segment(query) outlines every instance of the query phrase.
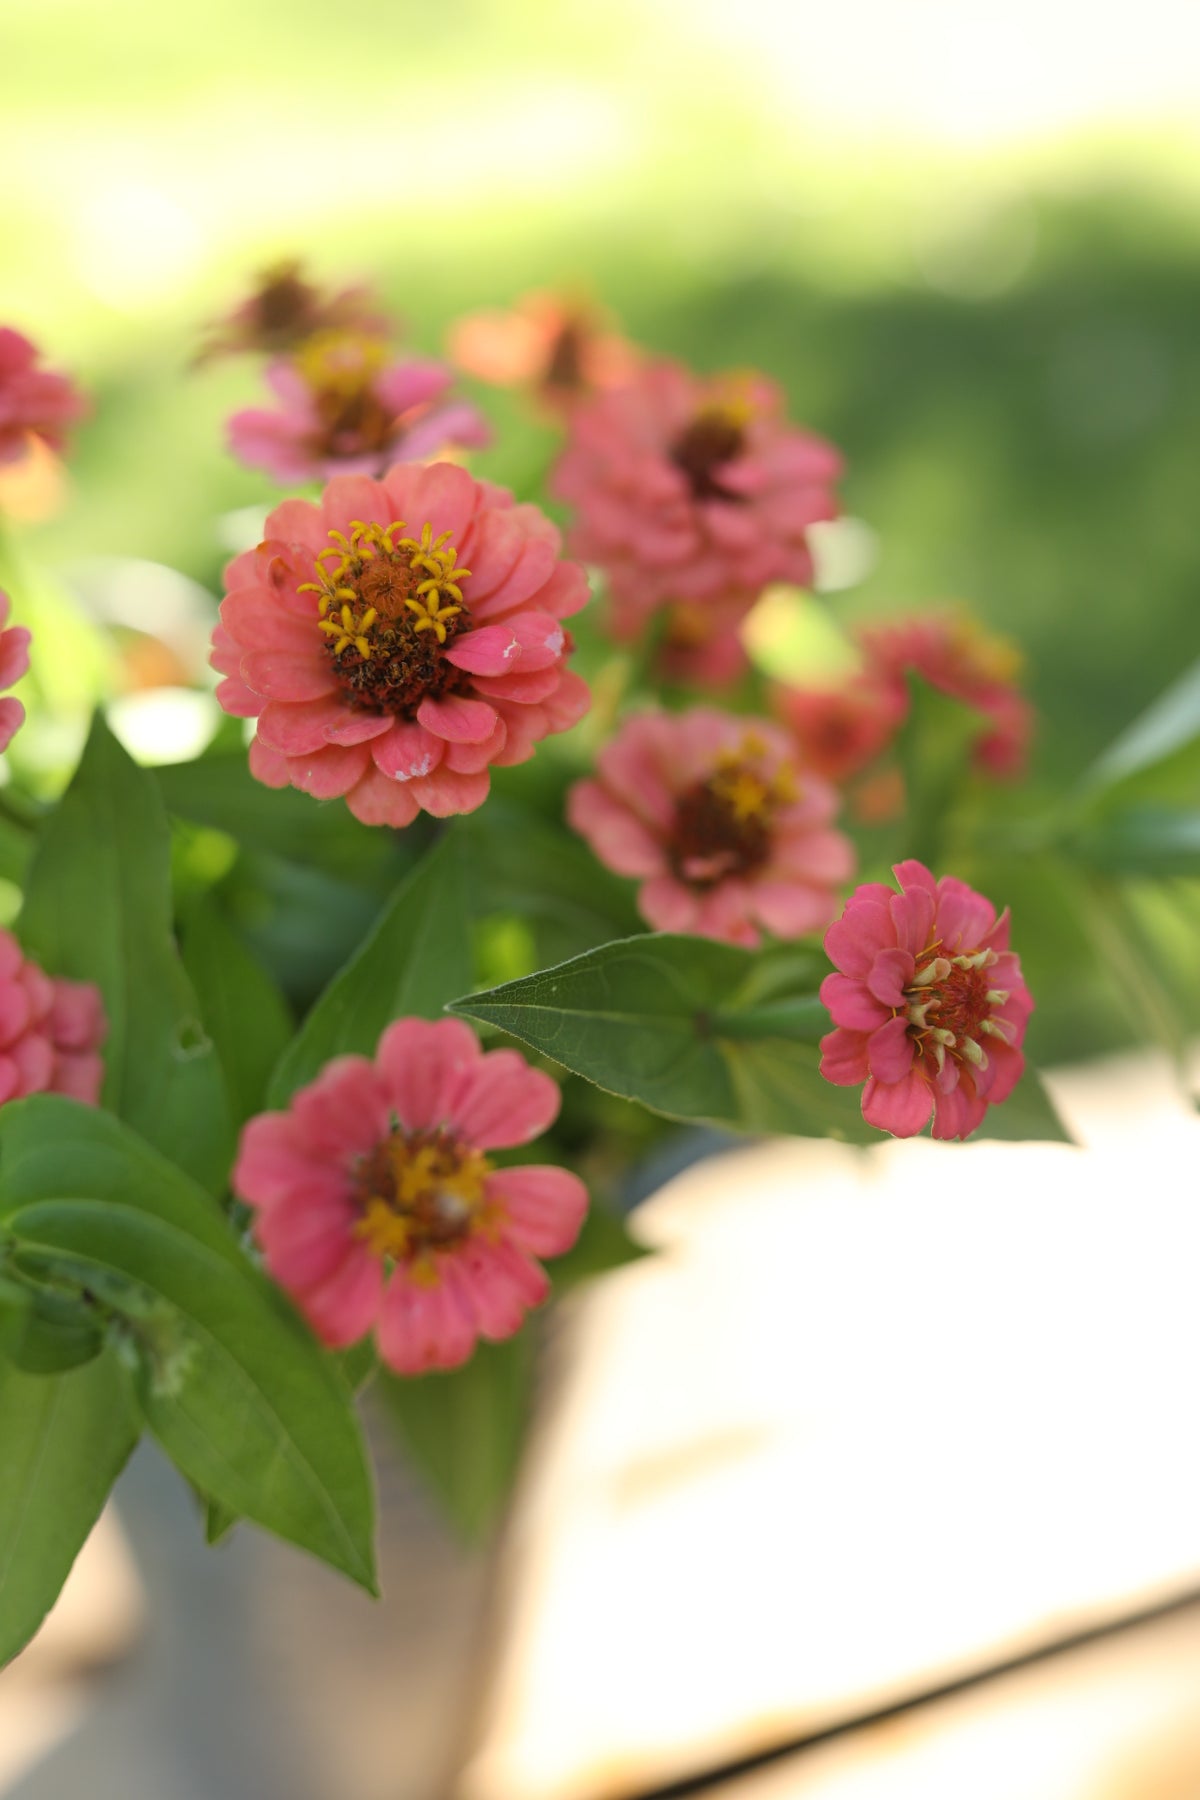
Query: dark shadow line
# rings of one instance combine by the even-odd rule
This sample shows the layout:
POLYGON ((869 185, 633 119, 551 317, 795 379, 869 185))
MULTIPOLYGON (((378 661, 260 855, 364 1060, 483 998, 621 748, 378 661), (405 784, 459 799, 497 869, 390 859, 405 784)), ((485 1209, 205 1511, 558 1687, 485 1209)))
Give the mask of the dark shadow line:
POLYGON ((681 1800, 711 1792, 717 1785, 780 1762, 791 1756, 974 1689, 1003 1676, 1038 1664, 1134 1628, 1171 1616, 1200 1602, 1200 1586, 1165 1601, 1078 1632, 870 1712, 858 1714, 830 1726, 689 1777, 637 1793, 636 1800, 681 1800))

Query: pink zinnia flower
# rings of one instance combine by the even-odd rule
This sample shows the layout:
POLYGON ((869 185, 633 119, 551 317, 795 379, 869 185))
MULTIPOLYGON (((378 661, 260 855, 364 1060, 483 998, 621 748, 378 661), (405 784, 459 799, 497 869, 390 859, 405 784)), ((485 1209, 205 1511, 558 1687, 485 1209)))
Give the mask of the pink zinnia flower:
POLYGON ((339 473, 377 475, 398 458, 417 460, 453 445, 476 446, 490 441, 487 424, 475 407, 462 400, 442 401, 454 378, 450 370, 437 362, 414 359, 389 363, 386 346, 375 338, 333 331, 310 339, 292 360, 276 361, 265 374, 281 405, 276 410, 250 409, 233 414, 228 423, 230 449, 245 465, 264 469, 282 484, 324 479, 339 473))
MULTIPOLYGON (((0 689, 10 688, 25 675, 29 666, 29 649, 31 634, 26 627, 12 626, 0 630, 0 689)), ((0 751, 6 749, 26 717, 23 703, 14 697, 0 697, 0 751)), ((11 604, 7 594, 0 589, 0 628, 8 618, 11 604)))
POLYGON ((36 963, 25 958, 14 936, 0 929, 0 1103, 40 1092, 59 1092, 91 1105, 98 1103, 105 1070, 99 1052, 108 1030, 99 991, 94 985, 49 977, 36 963))
POLYGON ((666 611, 663 632, 654 661, 656 674, 666 682, 716 692, 727 690, 739 681, 750 665, 741 634, 741 623, 746 613, 740 603, 729 609, 688 602, 671 606, 666 611))
POLYGON ((936 879, 920 862, 910 860, 894 866, 901 893, 880 882, 860 885, 825 936, 825 949, 839 971, 825 978, 820 992, 837 1028, 822 1039, 821 1074, 837 1085, 865 1084, 861 1109, 867 1122, 899 1138, 917 1134, 934 1114, 933 1136, 964 1139, 981 1123, 988 1107, 1009 1097, 1025 1066, 1021 1046, 1033 1004, 1016 955, 1009 951, 1009 914, 998 917, 991 902, 955 877, 936 879))
POLYGON ((601 311, 584 301, 571 301, 547 292, 532 292, 519 299, 510 311, 490 310, 469 315, 453 324, 447 338, 451 359, 466 372, 497 386, 530 386, 549 407, 562 410, 590 391, 614 386, 630 378, 638 364, 635 347, 608 326, 601 311))
POLYGON ((632 716, 598 755, 596 778, 578 782, 568 794, 568 820, 605 864, 618 873, 642 880, 637 903, 646 922, 661 930, 695 933, 745 945, 757 944, 762 929, 788 939, 825 925, 836 909, 835 887, 853 874, 854 852, 848 839, 828 825, 838 807, 837 795, 822 779, 802 773, 784 734, 771 724, 702 709, 674 715, 654 711, 632 716))
POLYGON ((812 689, 782 684, 775 685, 771 696, 776 712, 794 738, 804 766, 834 782, 843 783, 880 755, 888 747, 907 709, 907 691, 897 694, 894 684, 870 673, 856 676, 836 689, 812 689))
POLYGON ((290 258, 264 271, 253 291, 218 322, 196 360, 200 363, 221 355, 249 352, 288 353, 319 332, 334 330, 384 338, 389 335, 389 320, 379 311, 365 286, 352 286, 328 296, 303 277, 301 262, 290 258))
POLYGON ((294 785, 322 799, 342 795, 365 823, 405 826, 422 810, 441 816, 472 811, 488 796, 490 768, 526 761, 538 739, 572 726, 588 707, 588 689, 565 665, 572 644, 560 621, 584 606, 589 593, 582 568, 559 559, 560 534, 541 512, 453 465, 397 465, 380 481, 340 476, 328 484, 320 504, 288 500, 268 515, 265 542, 231 562, 211 661, 226 678, 216 692, 225 711, 259 720, 249 759, 252 772, 268 786, 294 785))
POLYGON ((942 610, 863 628, 857 633, 870 669, 891 687, 904 716, 908 702, 905 674, 911 670, 938 690, 980 711, 988 722, 973 748, 976 765, 997 779, 1014 778, 1023 773, 1033 726, 1033 710, 1015 685, 1023 662, 1019 649, 1005 639, 986 633, 964 608, 942 610))
POLYGON ((573 552, 605 569, 614 603, 613 631, 622 640, 639 636, 652 612, 669 602, 686 601, 746 610, 770 581, 809 584, 813 566, 806 535, 812 523, 837 516, 838 506, 833 487, 843 463, 829 443, 785 423, 781 393, 773 384, 754 373, 704 380, 672 362, 645 364, 626 385, 582 404, 570 414, 568 443, 551 479, 554 493, 577 509, 570 541, 573 552))
POLYGON ((354 1343, 374 1327, 379 1354, 392 1369, 405 1374, 456 1367, 469 1357, 478 1338, 503 1339, 517 1331, 527 1310, 545 1299, 549 1283, 537 1257, 561 1254, 574 1243, 587 1208, 587 1191, 577 1176, 553 1165, 497 1166, 487 1153, 526 1143, 546 1130, 560 1110, 559 1086, 510 1048, 483 1053, 473 1032, 460 1021, 405 1018, 387 1027, 374 1057, 340 1056, 294 1096, 287 1112, 262 1114, 245 1125, 233 1176, 233 1189, 257 1211, 255 1231, 269 1271, 294 1297, 321 1340, 334 1347, 354 1343))
POLYGON ((0 327, 0 464, 15 462, 25 455, 30 435, 40 438, 59 454, 65 447, 67 429, 88 411, 86 399, 67 376, 37 367, 40 353, 32 342, 12 328, 0 327))

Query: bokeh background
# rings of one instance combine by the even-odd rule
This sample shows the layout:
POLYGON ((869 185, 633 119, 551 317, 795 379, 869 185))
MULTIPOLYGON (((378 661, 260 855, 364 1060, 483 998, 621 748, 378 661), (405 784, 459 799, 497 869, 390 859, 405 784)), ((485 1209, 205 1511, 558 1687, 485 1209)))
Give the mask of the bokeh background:
MULTIPOLYGON (((755 363, 783 383, 793 413, 846 452, 847 584, 827 601, 845 621, 959 598, 1024 647, 1039 726, 1032 785, 1011 807, 1016 820, 1070 788, 1110 739, 1200 652, 1200 543, 1195 504, 1200 372, 1200 12, 1184 0, 1143 0, 1134 13, 1075 1, 847 0, 835 8, 775 0, 211 0, 151 8, 135 0, 0 0, 0 313, 81 378, 95 401, 66 474, 14 497, 21 557, 102 618, 122 616, 114 591, 193 620, 204 613, 244 520, 276 498, 267 478, 241 469, 223 449, 224 417, 259 393, 248 363, 190 366, 204 327, 271 261, 296 254, 333 285, 367 278, 406 322, 411 346, 436 354, 455 315, 541 286, 578 288, 606 302, 638 342, 711 371, 755 363)), ((1040 1006, 1028 1042, 1044 1064, 1111 1049, 1142 1035, 1044 858, 1030 868, 1008 843, 985 885, 1022 916, 1021 947, 1040 1006)), ((553 440, 513 396, 478 390, 497 436, 474 466, 527 494, 538 490, 553 440)), ((135 1468, 129 1515, 145 1528, 179 1618, 206 1591, 208 1562, 160 1537, 162 1471, 135 1468)), ((1177 997, 1200 1022, 1196 896, 1129 887, 1161 950, 1179 944, 1177 997)), ((64 635, 38 675, 58 700, 89 689, 90 628, 46 598, 64 635)), ((430 1541, 474 1597, 483 1580, 476 1561, 465 1577, 402 1473, 406 1567, 430 1567, 430 1541)), ((181 1669, 218 1668, 229 1619, 202 1611, 181 1669)), ((104 1768, 147 1721, 131 1700, 98 1743, 104 1768)), ((212 1793, 217 1765, 206 1742, 192 1788, 162 1773, 161 1795, 212 1793)), ((38 1800, 66 1791, 75 1765, 58 1764, 28 1786, 38 1800)), ((273 1793, 251 1730, 244 1792, 273 1793)), ((425 1666, 417 1640, 380 1656, 408 1678, 425 1666)), ((273 1546, 255 1579, 276 1598, 287 1579, 273 1546)), ((68 722, 43 754, 64 771, 75 747, 68 722)), ((222 1593, 233 1595, 246 1564, 225 1562, 222 1593)), ((174 1727, 200 1742, 176 1689, 174 1727)), ((289 1731, 276 1695, 271 1729, 283 1743, 289 1731)), ((233 1706, 234 1663, 215 1691, 233 1706)))

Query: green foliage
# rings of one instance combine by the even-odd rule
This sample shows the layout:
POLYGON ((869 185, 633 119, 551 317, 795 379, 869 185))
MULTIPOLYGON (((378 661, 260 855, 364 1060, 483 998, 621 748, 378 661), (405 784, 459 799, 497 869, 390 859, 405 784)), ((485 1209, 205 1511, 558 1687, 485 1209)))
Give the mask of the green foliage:
POLYGON ((30 1374, 56 1374, 83 1364, 99 1354, 103 1346, 102 1328, 94 1309, 79 1292, 61 1291, 36 1281, 18 1279, 0 1273, 0 1352, 16 1367, 30 1374))
POLYGON ((373 1498, 365 1454, 349 1387, 274 1286, 248 1262, 215 1204, 200 1188, 113 1118, 56 1096, 38 1096, 0 1109, 0 1209, 19 1266, 73 1280, 88 1290, 111 1314, 110 1332, 130 1365, 145 1422, 184 1474, 222 1508, 246 1516, 328 1562, 374 1592, 373 1498))
POLYGON ((948 829, 958 796, 970 771, 972 745, 980 734, 982 721, 980 713, 916 677, 910 677, 910 710, 897 739, 898 760, 904 780, 905 804, 902 857, 918 859, 940 875, 948 829))
POLYGON ((469 986, 472 979, 466 877, 462 842, 452 827, 411 873, 370 933, 321 996, 277 1066, 269 1088, 269 1104, 276 1108, 285 1106, 295 1090, 311 1081, 329 1059, 343 1053, 373 1054, 382 1030, 399 1016, 441 1017, 446 1001, 469 986))
POLYGON ((203 1022, 216 1048, 224 1075, 233 1119, 238 1126, 262 1108, 269 1077, 292 1036, 292 1019, 277 985, 246 948, 213 898, 205 896, 189 911, 183 945, 183 961, 198 996, 203 1022))
POLYGON ((538 962, 544 968, 607 940, 636 932, 640 928, 631 884, 609 873, 574 833, 526 808, 497 799, 464 820, 455 829, 461 834, 468 873, 470 903, 477 914, 510 913, 530 928, 538 962))
POLYGON ((111 1351, 70 1372, 51 1376, 24 1373, 0 1358, 0 1636, 0 1666, 27 1644, 53 1603, 138 1435, 137 1418, 123 1373, 111 1351))
POLYGON ((40 835, 18 929, 28 951, 52 974, 96 982, 102 991, 107 1017, 105 1104, 215 1193, 224 1189, 232 1146, 229 1112, 221 1069, 172 935, 168 824, 153 778, 134 764, 97 714, 76 776, 40 835))
MULTIPOLYGON (((756 1132, 782 1132, 862 1143, 879 1142, 879 1135, 862 1120, 857 1090, 834 1087, 819 1075, 819 1039, 831 1026, 813 991, 825 960, 794 948, 763 955, 702 938, 653 934, 607 944, 557 967, 454 1002, 451 1010, 504 1030, 601 1087, 675 1119, 701 1120, 756 1132)), ((1045 1095, 1025 1102, 1023 1090, 1038 1083, 1030 1072, 1022 1085, 1023 1104, 1014 1111, 1026 1135, 1070 1141, 1045 1095)))

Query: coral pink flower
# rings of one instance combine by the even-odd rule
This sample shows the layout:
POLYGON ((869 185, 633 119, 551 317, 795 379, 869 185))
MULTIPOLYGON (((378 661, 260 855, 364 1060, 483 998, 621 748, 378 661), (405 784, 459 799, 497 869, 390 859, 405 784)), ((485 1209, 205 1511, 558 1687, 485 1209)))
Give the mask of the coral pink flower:
POLYGON ((835 887, 853 874, 854 848, 829 822, 837 811, 837 793, 819 778, 802 773, 784 734, 772 725, 702 708, 678 715, 650 712, 632 716, 597 756, 597 777, 576 783, 568 797, 568 819, 603 862, 618 873, 642 880, 637 904, 651 926, 754 946, 763 928, 781 938, 792 938, 825 925, 836 909, 835 887))
POLYGON ((637 637, 657 607, 679 601, 746 610, 770 581, 808 585, 813 575, 807 528, 838 513, 833 485, 841 470, 841 456, 825 441, 785 423, 779 389, 755 373, 704 380, 672 362, 647 363, 626 385, 583 403, 570 414, 568 444, 552 476, 553 491, 577 510, 570 542, 573 553, 604 568, 614 602, 613 631, 621 640, 637 637))
POLYGON ((283 261, 264 272, 250 295, 216 323, 208 341, 196 359, 199 364, 221 355, 251 352, 278 354, 292 351, 308 339, 323 331, 353 332, 383 339, 390 335, 388 317, 377 310, 367 288, 355 285, 328 296, 302 276, 302 265, 295 259, 283 261))
POLYGON ((1013 778, 1023 773, 1033 724, 1033 711, 1015 685, 1022 663, 1020 651, 1006 640, 986 633, 964 608, 943 610, 864 628, 857 634, 870 668, 891 687, 903 712, 907 710, 906 672, 912 671, 939 690, 982 712, 989 723, 972 750, 977 766, 997 778, 1013 778))
POLYGON ((44 1091, 64 1094, 91 1105, 98 1102, 105 1069, 98 1053, 108 1031, 99 991, 94 985, 50 978, 35 962, 25 959, 14 936, 0 929, 0 1103, 44 1091))
POLYGON ((638 363, 635 347, 606 325, 603 316, 594 306, 543 292, 532 292, 519 299, 510 311, 481 311, 455 322, 448 335, 448 350, 453 361, 466 372, 499 386, 531 386, 548 407, 564 409, 589 391, 618 385, 631 377, 638 363))
POLYGON ((654 661, 655 673, 664 681, 718 693, 734 686, 749 669, 749 659, 740 633, 745 611, 739 603, 731 609, 686 602, 666 608, 663 632, 654 661))
POLYGON ((511 1048, 482 1053, 474 1033, 460 1021, 405 1018, 385 1029, 373 1059, 339 1056, 292 1099, 288 1112, 258 1115, 244 1128, 233 1176, 233 1189, 257 1211, 255 1230, 270 1273, 293 1296, 320 1338, 332 1347, 354 1343, 374 1328, 379 1354, 392 1369, 405 1374, 455 1367, 468 1359, 478 1338, 508 1338, 549 1291, 538 1257, 561 1254, 575 1241, 587 1207, 587 1192, 578 1177, 554 1165, 497 1166, 488 1153, 529 1142, 547 1129, 560 1109, 558 1085, 511 1048))
POLYGON ((30 436, 38 437, 60 454, 65 447, 67 429, 87 413, 87 401, 67 376, 36 367, 40 354, 32 342, 11 328, 0 327, 0 464, 15 462, 25 456, 30 436))
POLYGON ((892 683, 872 674, 862 674, 833 689, 810 689, 781 684, 772 689, 774 709, 794 738, 804 766, 834 782, 842 783, 880 755, 891 741, 906 712, 907 690, 898 694, 892 683))
POLYGON ((276 410, 250 409, 233 414, 228 423, 230 451, 247 465, 264 469, 282 484, 324 479, 339 473, 377 475, 400 456, 414 461, 452 445, 475 446, 489 442, 489 429, 477 409, 463 400, 443 401, 454 376, 440 363, 413 359, 389 364, 385 345, 377 339, 334 331, 322 333, 308 341, 293 360, 273 362, 265 376, 281 404, 276 410))
POLYGON ((268 515, 265 541, 230 564, 211 661, 226 678, 216 692, 226 712, 259 719, 249 766, 267 786, 294 785, 322 799, 341 795, 364 823, 406 826, 422 809, 440 817, 475 810, 489 791, 489 768, 527 761, 537 740, 575 724, 589 704, 587 687, 564 663, 572 646, 560 621, 583 607, 589 594, 582 568, 559 559, 560 534, 539 510, 449 464, 396 466, 379 482, 344 475, 330 482, 319 504, 288 500, 268 515))
MULTIPOLYGON (((28 671, 31 635, 27 627, 13 626, 0 630, 0 689, 8 689, 28 671)), ((25 718, 24 706, 17 698, 7 696, 0 698, 0 751, 6 749, 25 718)), ((10 610, 10 599, 4 591, 0 589, 0 627, 4 626, 10 610)))
POLYGON ((998 917, 991 902, 955 877, 936 880, 922 864, 912 859, 894 867, 901 893, 880 882, 860 885, 825 936, 825 949, 839 972, 827 976, 819 990, 837 1028, 822 1039, 821 1074, 837 1085, 865 1084, 861 1109, 867 1122, 899 1138, 917 1134, 934 1114, 933 1136, 944 1139, 967 1137, 982 1121, 988 1106, 1008 1098, 1023 1071, 1022 1042, 1033 1005, 1016 955, 1009 951, 1009 914, 998 917))

